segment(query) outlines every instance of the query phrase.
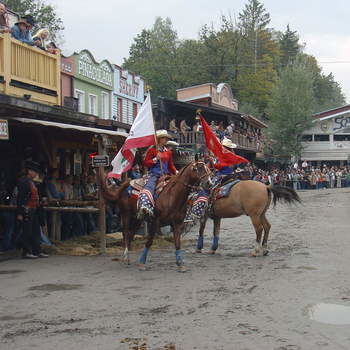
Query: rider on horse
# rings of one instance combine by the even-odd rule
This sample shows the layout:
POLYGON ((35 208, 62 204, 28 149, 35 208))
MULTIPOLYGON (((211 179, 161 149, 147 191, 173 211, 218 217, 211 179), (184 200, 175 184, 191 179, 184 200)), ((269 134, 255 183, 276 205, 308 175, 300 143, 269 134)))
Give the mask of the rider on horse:
MULTIPOLYGON (((205 214, 208 205, 209 191, 204 188, 197 193, 194 201, 190 208, 188 209, 185 220, 186 223, 190 223, 197 219, 201 219, 205 214)), ((224 160, 217 159, 213 165, 216 170, 216 176, 214 180, 215 184, 219 184, 224 177, 232 174, 234 169, 234 165, 224 160)), ((224 138, 221 143, 223 147, 233 153, 233 149, 237 147, 230 139, 224 138)))
POLYGON ((148 180, 140 193, 137 206, 138 206, 139 213, 142 217, 144 215, 152 217, 154 213, 154 199, 157 182, 161 176, 166 175, 176 174, 177 170, 174 165, 173 161, 172 150, 166 147, 167 142, 171 139, 171 137, 166 130, 157 130, 156 133, 157 141, 157 145, 151 146, 147 151, 143 163, 148 169, 148 180))

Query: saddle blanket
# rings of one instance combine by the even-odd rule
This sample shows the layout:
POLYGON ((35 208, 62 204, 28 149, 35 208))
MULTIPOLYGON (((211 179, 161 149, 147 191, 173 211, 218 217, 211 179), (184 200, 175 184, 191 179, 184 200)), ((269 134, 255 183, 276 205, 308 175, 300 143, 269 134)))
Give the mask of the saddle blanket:
MULTIPOLYGON (((129 196, 133 196, 138 197, 141 191, 147 182, 150 176, 146 175, 141 178, 132 180, 131 179, 129 187, 127 189, 129 196)), ((171 177, 171 176, 167 175, 163 175, 165 176, 160 177, 157 183, 156 190, 156 195, 159 196, 159 195, 168 183, 171 177)))
POLYGON ((242 180, 236 179, 238 180, 231 181, 218 188, 218 189, 215 195, 215 200, 225 197, 226 197, 229 195, 230 191, 232 188, 234 186, 242 180))

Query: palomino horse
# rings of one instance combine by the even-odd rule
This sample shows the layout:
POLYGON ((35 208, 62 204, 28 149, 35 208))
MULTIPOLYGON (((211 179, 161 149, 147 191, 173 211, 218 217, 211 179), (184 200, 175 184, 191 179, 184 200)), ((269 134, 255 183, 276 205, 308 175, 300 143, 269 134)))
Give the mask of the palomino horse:
MULTIPOLYGON (((211 253, 214 254, 218 247, 221 218, 234 218, 242 215, 246 215, 250 217, 256 233, 256 245, 252 253, 253 256, 268 255, 267 244, 269 233, 271 226, 265 215, 270 205, 273 196, 273 203, 275 206, 277 202, 282 200, 288 203, 300 202, 300 198, 294 190, 287 187, 279 186, 267 186, 261 182, 249 180, 244 180, 236 184, 231 190, 228 196, 219 199, 214 202, 211 215, 214 221, 213 238, 211 249, 211 253), (264 230, 264 235, 262 240, 262 234, 264 230)), ((197 246, 197 252, 201 253, 203 246, 203 235, 207 219, 207 217, 201 221, 197 246)))
MULTIPOLYGON (((169 225, 172 226, 176 251, 176 263, 180 270, 184 270, 184 263, 181 250, 181 236, 184 226, 184 219, 186 214, 188 197, 191 192, 198 189, 202 186, 208 186, 212 185, 211 172, 204 162, 196 161, 180 170, 178 174, 172 177, 169 182, 164 188, 155 202, 154 218, 149 221, 148 226, 149 232, 143 252, 139 260, 140 268, 144 269, 146 263, 149 250, 152 245, 155 234, 160 231, 161 226, 169 225)), ((130 230, 140 223, 136 218, 137 210, 137 201, 134 197, 130 197, 125 190, 129 184, 128 182, 122 184, 120 188, 111 190, 107 187, 105 181, 101 182, 104 199, 115 201, 119 207, 122 219, 124 244, 125 249, 124 254, 124 260, 129 261, 129 251, 134 233, 130 230)))

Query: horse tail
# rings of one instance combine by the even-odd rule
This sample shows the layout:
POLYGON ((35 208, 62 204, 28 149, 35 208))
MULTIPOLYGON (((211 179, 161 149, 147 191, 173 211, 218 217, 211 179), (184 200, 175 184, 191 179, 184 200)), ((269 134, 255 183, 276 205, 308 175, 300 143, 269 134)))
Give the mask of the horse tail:
POLYGON ((267 188, 268 192, 273 194, 273 204, 275 208, 277 202, 282 201, 283 201, 288 204, 296 203, 300 203, 301 201, 300 197, 299 196, 295 190, 288 187, 282 186, 278 186, 269 185, 267 188))

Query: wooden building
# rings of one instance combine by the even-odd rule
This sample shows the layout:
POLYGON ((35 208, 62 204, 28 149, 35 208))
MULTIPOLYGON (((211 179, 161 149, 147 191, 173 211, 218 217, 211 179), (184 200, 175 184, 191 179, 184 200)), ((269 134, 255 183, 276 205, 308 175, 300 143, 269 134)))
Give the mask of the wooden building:
POLYGON ((214 120, 217 124, 221 122, 225 128, 231 123, 234 123, 236 132, 231 137, 232 141, 237 144, 237 148, 236 152, 244 156, 250 160, 254 160, 258 155, 262 158, 262 143, 256 138, 247 135, 249 134, 262 135, 262 130, 268 126, 255 117, 238 112, 238 102, 234 98, 230 87, 226 84, 221 84, 217 85, 209 83, 178 90, 177 91, 177 100, 160 97, 154 107, 154 114, 157 128, 169 129, 170 120, 174 119, 178 128, 181 121, 185 120, 187 125, 192 129, 184 134, 180 132, 174 135, 175 138, 182 146, 199 150, 203 149, 204 142, 203 137, 201 132, 192 131, 196 121, 196 112, 199 108, 209 124, 214 120))
POLYGON ((339 165, 345 165, 350 163, 350 105, 346 105, 340 107, 318 113, 318 114, 313 115, 313 123, 312 127, 304 132, 302 138, 302 144, 304 148, 301 155, 301 159, 310 162, 315 165, 320 165, 324 163, 339 165))

